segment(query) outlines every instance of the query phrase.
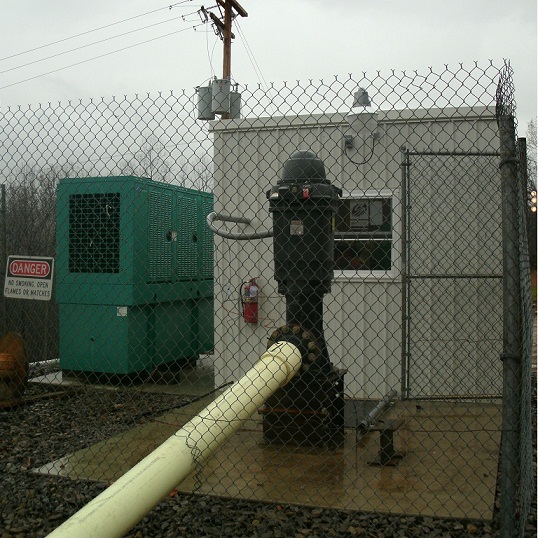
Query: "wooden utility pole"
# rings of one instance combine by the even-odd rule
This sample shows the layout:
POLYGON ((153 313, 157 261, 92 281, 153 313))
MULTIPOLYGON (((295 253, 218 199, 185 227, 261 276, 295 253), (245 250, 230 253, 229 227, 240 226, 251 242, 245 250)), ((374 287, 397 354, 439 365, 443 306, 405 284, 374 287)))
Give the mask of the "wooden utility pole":
MULTIPOLYGON (((233 18, 238 15, 246 18, 248 14, 244 9, 236 0, 217 0, 217 4, 224 10, 224 20, 222 21, 212 13, 210 13, 210 17, 221 35, 223 42, 223 74, 222 78, 226 80, 231 80, 231 47, 232 41, 235 37, 232 31, 233 18)), ((227 114, 223 114, 221 119, 226 119, 230 116, 227 114)))
POLYGON ((223 79, 231 80, 231 62, 232 26, 232 7, 230 1, 224 1, 224 21, 223 44, 223 79))
POLYGON ((231 46, 232 40, 235 36, 232 32, 232 24, 234 16, 237 14, 243 17, 248 17, 248 13, 244 9, 236 0, 217 0, 217 4, 221 6, 224 10, 224 18, 222 31, 223 41, 223 79, 231 79, 231 46))

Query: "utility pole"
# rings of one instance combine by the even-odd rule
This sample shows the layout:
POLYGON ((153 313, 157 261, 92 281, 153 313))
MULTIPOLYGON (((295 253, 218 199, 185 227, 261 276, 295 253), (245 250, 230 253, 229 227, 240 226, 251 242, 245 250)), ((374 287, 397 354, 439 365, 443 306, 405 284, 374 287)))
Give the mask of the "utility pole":
MULTIPOLYGON (((222 78, 226 80, 231 80, 231 47, 232 41, 235 37, 232 31, 232 27, 233 19, 238 15, 244 17, 248 17, 248 13, 244 9, 236 0, 217 0, 217 5, 221 7, 224 11, 224 16, 222 20, 212 13, 209 14, 217 30, 223 41, 223 74, 222 78)), ((229 114, 223 114, 221 119, 227 119, 229 114)))

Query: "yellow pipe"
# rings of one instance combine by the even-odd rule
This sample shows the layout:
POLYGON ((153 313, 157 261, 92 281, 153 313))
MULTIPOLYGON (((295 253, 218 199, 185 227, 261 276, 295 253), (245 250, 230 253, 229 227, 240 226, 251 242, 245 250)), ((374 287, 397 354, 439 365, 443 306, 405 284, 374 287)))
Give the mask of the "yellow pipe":
POLYGON ((204 461, 226 440, 280 387, 286 384, 301 368, 301 353, 297 347, 287 342, 278 342, 270 347, 247 373, 183 427, 113 484, 50 534, 49 538, 121 538, 145 516, 198 466, 204 461))

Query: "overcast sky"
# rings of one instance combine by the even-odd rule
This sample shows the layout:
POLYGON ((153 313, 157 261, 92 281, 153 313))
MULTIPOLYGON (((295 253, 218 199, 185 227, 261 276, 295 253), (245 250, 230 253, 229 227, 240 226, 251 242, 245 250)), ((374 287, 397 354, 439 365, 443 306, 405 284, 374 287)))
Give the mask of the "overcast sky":
MULTIPOLYGON (((249 17, 237 19, 234 29, 236 37, 232 49, 232 75, 236 82, 248 84, 330 78, 337 75, 399 71, 426 71, 429 67, 441 71, 445 65, 487 64, 491 58, 499 66, 507 58, 513 66, 520 133, 537 114, 537 0, 369 0, 239 0, 249 17)), ((22 105, 185 89, 190 91, 215 75, 222 76, 222 44, 209 24, 203 24, 197 11, 202 4, 195 1, 165 2, 157 0, 2 0, 0 22, 0 107, 22 105)), ((210 0, 206 7, 214 5, 215 0, 210 0)))

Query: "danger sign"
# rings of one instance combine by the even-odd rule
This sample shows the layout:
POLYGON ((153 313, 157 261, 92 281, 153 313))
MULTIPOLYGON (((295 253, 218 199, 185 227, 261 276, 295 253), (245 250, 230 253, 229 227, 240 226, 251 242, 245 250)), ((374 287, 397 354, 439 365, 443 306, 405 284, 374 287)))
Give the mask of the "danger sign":
POLYGON ((50 300, 52 295, 52 285, 54 258, 49 258, 18 256, 9 256, 7 262, 5 283, 4 284, 4 296, 12 298, 35 300, 50 300))

